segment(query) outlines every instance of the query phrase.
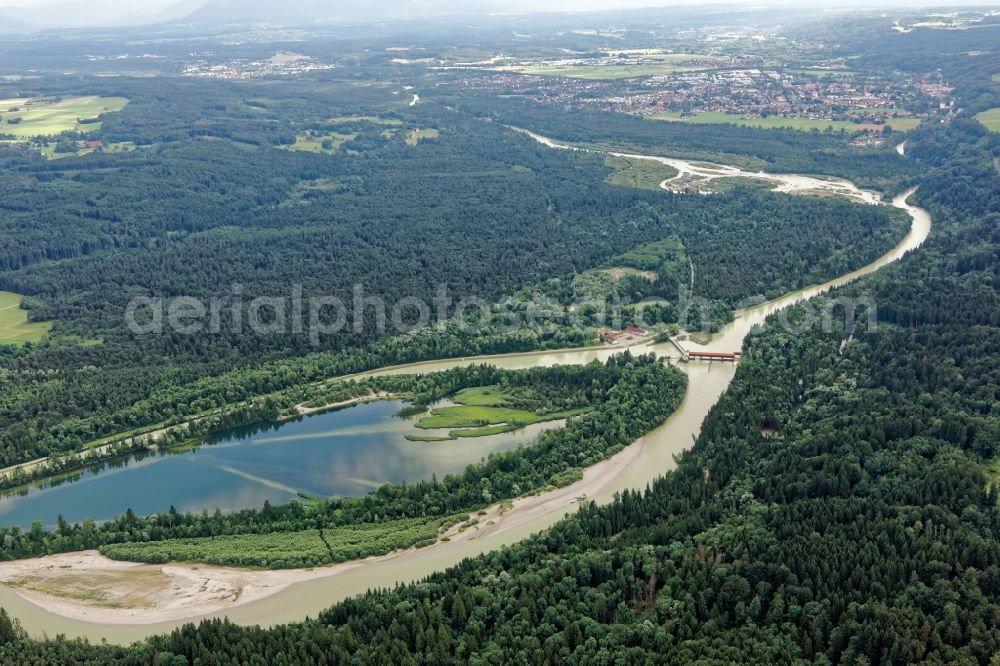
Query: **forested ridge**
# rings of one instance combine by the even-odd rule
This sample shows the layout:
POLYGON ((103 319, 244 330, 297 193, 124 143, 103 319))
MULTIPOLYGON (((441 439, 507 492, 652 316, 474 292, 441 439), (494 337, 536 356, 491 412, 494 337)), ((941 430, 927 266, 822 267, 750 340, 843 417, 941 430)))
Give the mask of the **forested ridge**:
POLYGON ((65 640, 30 642, 0 618, 0 636, 9 661, 160 664, 537 663, 956 664, 989 665, 1000 659, 1000 514, 997 490, 983 471, 1000 443, 1000 381, 997 288, 1000 284, 1000 177, 995 167, 1000 142, 965 116, 1000 102, 988 78, 962 82, 966 110, 951 122, 924 127, 911 137, 910 154, 921 170, 919 200, 935 217, 932 235, 920 250, 841 293, 871 295, 880 307, 878 330, 816 330, 793 335, 774 326, 754 333, 731 387, 710 414, 694 447, 671 473, 645 490, 629 492, 607 507, 588 506, 544 534, 409 585, 338 604, 315 620, 266 630, 208 621, 129 647, 96 646, 65 640))

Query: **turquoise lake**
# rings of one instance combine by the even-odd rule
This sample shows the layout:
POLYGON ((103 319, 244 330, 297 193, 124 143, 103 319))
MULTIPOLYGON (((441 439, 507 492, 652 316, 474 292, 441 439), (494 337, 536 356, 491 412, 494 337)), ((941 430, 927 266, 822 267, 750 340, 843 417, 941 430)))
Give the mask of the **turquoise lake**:
POLYGON ((406 434, 428 434, 414 427, 416 421, 395 416, 406 404, 399 401, 378 401, 262 427, 238 429, 219 434, 197 449, 174 453, 150 453, 82 472, 69 479, 35 486, 0 498, 0 525, 29 527, 36 520, 52 526, 60 513, 71 523, 89 518, 99 522, 118 516, 130 508, 139 515, 168 511, 172 505, 182 512, 220 509, 225 512, 262 506, 266 499, 272 503, 286 502, 301 493, 317 497, 362 495, 386 482, 414 482, 461 471, 490 454, 530 443, 539 432, 557 423, 538 424, 513 433, 441 442, 412 442, 405 439, 406 434))

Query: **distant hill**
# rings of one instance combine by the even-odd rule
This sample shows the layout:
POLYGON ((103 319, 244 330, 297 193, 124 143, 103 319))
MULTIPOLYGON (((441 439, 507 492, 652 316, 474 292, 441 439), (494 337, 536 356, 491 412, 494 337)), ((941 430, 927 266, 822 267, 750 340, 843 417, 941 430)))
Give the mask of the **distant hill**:
POLYGON ((172 20, 187 15, 204 4, 207 0, 146 0, 131 7, 118 0, 90 0, 83 2, 76 0, 54 0, 33 6, 17 7, 6 6, 4 0, 0 0, 0 34, 22 34, 49 29, 73 29, 100 26, 118 26, 141 25, 172 20))
POLYGON ((440 0, 290 0, 279 2, 273 0, 211 0, 206 4, 189 15, 186 20, 199 21, 271 22, 276 23, 306 23, 344 20, 349 21, 389 21, 456 14, 471 14, 503 10, 504 5, 494 0, 471 3, 440 0))
POLYGON ((5 13, 0 15, 0 35, 5 34, 22 34, 33 30, 30 26, 23 22, 8 16, 10 15, 5 13))

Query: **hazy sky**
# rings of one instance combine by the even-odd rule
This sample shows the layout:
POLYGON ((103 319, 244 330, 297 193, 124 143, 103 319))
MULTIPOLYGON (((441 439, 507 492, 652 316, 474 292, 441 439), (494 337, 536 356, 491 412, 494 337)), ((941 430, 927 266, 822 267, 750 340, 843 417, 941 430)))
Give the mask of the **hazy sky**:
MULTIPOLYGON (((114 5, 120 7, 124 11, 136 9, 144 9, 158 10, 176 4, 178 0, 101 0, 101 4, 114 5)), ((24 7, 37 8, 60 4, 79 4, 92 3, 92 0, 0 0, 0 7, 24 7)))
MULTIPOLYGON (((152 17, 169 8, 180 6, 180 10, 171 10, 179 16, 186 14, 209 0, 0 0, 0 9, 17 8, 23 13, 13 15, 29 22, 60 23, 71 21, 77 24, 102 22, 117 17, 152 17)), ((508 7, 514 11, 584 11, 588 10, 725 4, 733 5, 802 7, 802 0, 510 0, 508 7)), ((811 0, 810 5, 818 8, 831 9, 851 7, 870 8, 901 6, 925 6, 1000 5, 1000 0, 898 0, 811 0)), ((475 0, 457 0, 460 6, 474 14, 478 4, 475 0)), ((337 7, 337 0, 329 0, 329 7, 337 7)), ((273 0, 280 8, 282 0, 273 0)), ((400 0, 401 4, 406 4, 408 0, 400 0)))
MULTIPOLYGON (((723 2, 727 4, 760 5, 802 5, 794 0, 538 0, 530 4, 536 10, 609 9, 627 7, 708 4, 717 4, 723 2)), ((829 0, 819 3, 827 6, 848 4, 865 6, 924 5, 928 6, 989 5, 1000 4, 1000 0, 906 0, 848 0, 848 2, 835 2, 829 0)), ((156 12, 179 3, 179 0, 97 0, 99 4, 118 7, 125 12, 132 12, 138 10, 144 13, 156 12)), ((0 7, 17 7, 40 8, 52 5, 79 4, 94 4, 95 0, 0 0, 0 7)), ((469 2, 470 9, 475 6, 475 2, 469 2)), ((336 2, 332 0, 330 5, 335 6, 336 2)))

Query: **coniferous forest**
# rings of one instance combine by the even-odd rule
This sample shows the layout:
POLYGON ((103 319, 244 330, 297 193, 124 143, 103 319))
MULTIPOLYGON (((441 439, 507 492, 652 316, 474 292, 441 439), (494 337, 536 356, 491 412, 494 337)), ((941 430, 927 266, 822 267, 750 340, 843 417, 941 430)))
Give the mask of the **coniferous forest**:
MULTIPOLYGON (((822 28, 828 53, 861 68, 940 73, 952 85, 956 105, 906 134, 905 158, 890 149, 858 149, 834 133, 670 123, 471 92, 454 80, 441 81, 439 100, 394 112, 402 127, 437 127, 439 137, 407 144, 403 134, 361 127, 343 160, 283 150, 316 107, 336 99, 343 117, 377 105, 371 89, 330 80, 326 86, 284 82, 289 103, 248 106, 268 85, 221 83, 211 103, 198 97, 203 81, 128 82, 130 106, 105 121, 102 135, 151 144, 151 150, 48 161, 22 148, 1 147, 0 287, 23 294, 32 317, 57 322, 44 342, 0 349, 0 462, 12 464, 78 448, 100 437, 206 414, 228 414, 239 423, 270 420, 301 402, 321 404, 378 390, 405 396, 421 408, 469 389, 503 387, 515 407, 582 411, 529 446, 491 457, 460 475, 376 489, 367 495, 219 513, 136 516, 131 510, 112 522, 0 530, 0 558, 9 559, 99 547, 109 556, 152 563, 176 559, 264 566, 311 566, 423 544, 490 503, 573 482, 586 467, 619 451, 664 421, 681 404, 686 380, 650 355, 618 354, 605 363, 516 371, 477 365, 433 374, 369 377, 340 387, 317 381, 397 363, 591 343, 562 333, 462 331, 447 325, 405 336, 345 333, 310 347, 306 336, 133 336, 119 319, 131 295, 197 295, 240 281, 247 295, 276 295, 293 281, 315 295, 364 283, 372 294, 431 296, 439 283, 497 304, 544 294, 566 305, 582 272, 619 266, 650 271, 658 278, 623 280, 619 291, 676 305, 675 292, 687 280, 724 315, 755 297, 770 298, 857 269, 890 249, 905 233, 907 220, 887 206, 864 206, 828 197, 794 197, 742 186, 716 194, 651 191, 608 183, 612 167, 589 153, 547 149, 506 127, 529 127, 564 141, 707 160, 729 159, 774 171, 846 177, 889 196, 912 187, 934 222, 927 242, 897 262, 790 310, 785 321, 801 321, 839 299, 864 299, 878 325, 781 326, 775 318, 748 334, 734 378, 673 470, 602 505, 587 501, 553 528, 425 578, 334 603, 317 617, 268 629, 212 619, 126 646, 27 635, 15 617, 0 609, 0 663, 24 664, 871 664, 1000 665, 1000 135, 975 118, 1000 104, 995 29, 889 31, 872 17, 843 17, 823 23, 803 22, 790 33, 803 40, 822 28), (306 555, 241 561, 241 536, 284 534, 306 555), (359 550, 349 531, 391 526, 359 550), (197 551, 206 536, 224 540, 217 552, 197 551)), ((110 94, 126 83, 98 82, 110 94)))

